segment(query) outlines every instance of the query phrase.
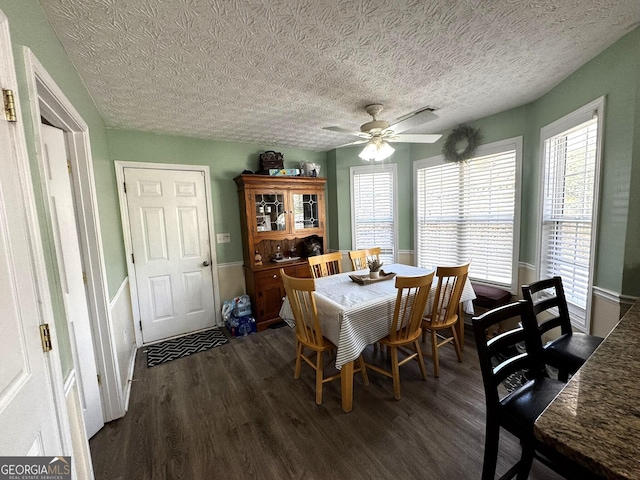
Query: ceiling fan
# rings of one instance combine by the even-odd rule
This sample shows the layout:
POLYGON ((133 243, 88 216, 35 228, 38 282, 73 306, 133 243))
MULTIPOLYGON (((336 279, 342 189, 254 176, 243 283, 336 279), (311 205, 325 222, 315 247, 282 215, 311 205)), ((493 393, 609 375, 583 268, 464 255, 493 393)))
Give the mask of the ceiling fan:
POLYGON ((356 136, 362 139, 342 145, 338 147, 367 143, 364 150, 358 155, 365 160, 382 160, 390 156, 395 150, 386 142, 427 143, 434 143, 443 136, 439 134, 402 134, 400 133, 437 118, 431 108, 426 108, 400 118, 393 124, 376 118, 384 107, 380 104, 372 104, 365 107, 366 112, 373 117, 373 120, 362 125, 359 131, 354 131, 335 126, 323 127, 323 129, 356 136))

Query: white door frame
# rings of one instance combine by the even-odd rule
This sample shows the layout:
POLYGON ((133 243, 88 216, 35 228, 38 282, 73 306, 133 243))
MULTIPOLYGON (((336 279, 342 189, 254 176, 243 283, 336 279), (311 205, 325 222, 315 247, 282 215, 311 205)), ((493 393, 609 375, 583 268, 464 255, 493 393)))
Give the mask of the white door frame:
MULTIPOLYGON (((80 241, 87 280, 87 293, 97 370, 101 380, 100 384, 104 418, 105 422, 122 417, 126 411, 124 393, 120 388, 121 383, 109 311, 108 290, 103 252, 88 126, 43 66, 28 47, 23 47, 23 52, 25 65, 34 139, 41 181, 46 182, 44 158, 41 149, 40 119, 42 115, 55 126, 65 130, 68 145, 71 167, 75 173, 72 186, 76 202, 80 241)), ((45 215, 50 223, 51 215, 47 202, 44 202, 45 215)), ((42 187, 45 192, 47 187, 42 183, 42 187)))
POLYGON ((133 252, 130 226, 126 195, 124 191, 124 184, 125 180, 124 173, 125 168, 165 170, 178 170, 202 172, 204 176, 205 195, 209 228, 209 244, 211 260, 211 270, 213 278, 213 289, 215 309, 215 325, 222 326, 221 308, 219 288, 215 234, 211 196, 211 183, 210 170, 207 165, 190 165, 121 161, 114 161, 115 166, 124 240, 125 244, 127 266, 132 304, 134 323, 134 329, 137 347, 143 346, 143 339, 141 333, 141 324, 135 266, 132 261, 133 252))
MULTIPOLYGON (((13 90, 16 102, 16 110, 17 122, 11 130, 11 144, 4 147, 15 150, 17 158, 17 168, 21 186, 22 198, 17 199, 24 207, 27 234, 29 243, 30 261, 33 267, 32 279, 39 303, 38 324, 49 324, 53 347, 58 345, 49 286, 37 213, 24 131, 20 104, 18 100, 17 80, 14 72, 15 65, 9 31, 8 18, 0 10, 0 35, 3 39, 0 43, 0 61, 6 62, 10 67, 1 87, 13 90)), ((43 356, 47 369, 48 383, 42 387, 52 391, 56 416, 50 420, 55 423, 61 445, 61 452, 55 455, 73 455, 72 439, 59 354, 59 350, 55 348, 43 356)), ((35 354, 42 355, 42 351, 35 354)))

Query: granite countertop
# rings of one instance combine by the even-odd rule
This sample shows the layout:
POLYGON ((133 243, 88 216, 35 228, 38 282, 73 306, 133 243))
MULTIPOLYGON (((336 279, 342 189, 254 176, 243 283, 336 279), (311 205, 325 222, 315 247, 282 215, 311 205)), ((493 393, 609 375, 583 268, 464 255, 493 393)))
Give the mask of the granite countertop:
POLYGON ((562 391, 536 421, 534 431, 537 438, 588 469, 608 479, 640 479, 640 300, 629 310, 585 364, 570 380, 562 391))

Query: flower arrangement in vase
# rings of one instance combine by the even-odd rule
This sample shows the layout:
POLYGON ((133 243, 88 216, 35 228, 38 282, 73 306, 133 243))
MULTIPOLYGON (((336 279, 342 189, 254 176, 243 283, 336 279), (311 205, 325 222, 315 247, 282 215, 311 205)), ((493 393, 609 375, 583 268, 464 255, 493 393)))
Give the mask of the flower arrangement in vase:
POLYGON ((375 279, 379 278, 380 268, 382 267, 383 263, 384 262, 379 262, 377 259, 367 260, 367 262, 370 272, 370 278, 375 279))

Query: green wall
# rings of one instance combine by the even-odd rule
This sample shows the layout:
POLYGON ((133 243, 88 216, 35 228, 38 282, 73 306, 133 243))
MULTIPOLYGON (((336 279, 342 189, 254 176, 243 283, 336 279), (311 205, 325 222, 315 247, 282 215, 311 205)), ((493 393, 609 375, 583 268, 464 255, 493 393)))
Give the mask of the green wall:
POLYGON ((216 245, 217 262, 221 263, 242 261, 242 252, 239 205, 236 185, 233 178, 246 170, 255 171, 259 169, 259 154, 270 149, 283 153, 285 168, 299 168, 301 161, 317 163, 321 165, 320 176, 325 176, 326 166, 325 153, 297 149, 234 143, 130 131, 116 130, 108 130, 112 160, 126 161, 206 165, 210 167, 214 228, 217 233, 231 233, 231 243, 216 245))

